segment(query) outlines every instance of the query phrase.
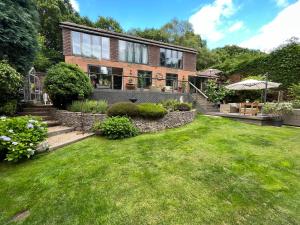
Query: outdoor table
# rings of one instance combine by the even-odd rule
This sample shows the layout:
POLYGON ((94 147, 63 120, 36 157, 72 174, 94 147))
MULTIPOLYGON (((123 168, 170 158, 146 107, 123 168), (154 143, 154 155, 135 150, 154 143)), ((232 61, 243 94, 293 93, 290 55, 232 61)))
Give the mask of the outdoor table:
POLYGON ((262 105, 256 102, 251 103, 249 102, 243 102, 245 103, 240 103, 239 112, 240 114, 244 114, 244 115, 248 114, 253 115, 257 115, 257 113, 261 110, 259 109, 263 106, 262 105))

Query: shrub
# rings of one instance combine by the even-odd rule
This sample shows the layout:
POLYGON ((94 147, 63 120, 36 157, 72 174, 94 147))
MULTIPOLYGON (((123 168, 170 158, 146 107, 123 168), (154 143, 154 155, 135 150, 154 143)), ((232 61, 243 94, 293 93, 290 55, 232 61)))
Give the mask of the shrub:
POLYGON ((0 115, 12 116, 13 115, 16 113, 17 105, 17 100, 9 100, 9 101, 4 103, 0 105, 0 115))
POLYGON ((24 158, 29 158, 34 155, 38 143, 42 141, 46 138, 47 134, 46 124, 41 122, 38 118, 25 116, 23 117, 15 117, 11 118, 1 117, 0 126, 0 134, 1 132, 0 141, 0 151, 1 159, 4 159, 8 161, 12 161, 16 162, 24 158))
POLYGON ((75 112, 94 113, 105 113, 107 109, 108 105, 106 101, 87 100, 85 101, 73 101, 71 105, 68 108, 69 111, 75 112))
POLYGON ((292 101, 292 104, 293 108, 298 109, 300 109, 300 99, 295 99, 297 100, 292 101))
POLYGON ((266 103, 263 107, 263 112, 267 114, 271 114, 275 116, 280 117, 287 114, 291 113, 293 109, 292 104, 292 103, 287 102, 284 102, 280 103, 266 103))
POLYGON ((64 108, 74 100, 76 100, 87 97, 91 94, 92 90, 92 86, 90 81, 87 75, 77 66, 61 62, 61 63, 55 65, 51 67, 48 71, 44 84, 47 91, 54 105, 59 108, 64 108))
POLYGON ((296 84, 294 84, 289 87, 288 90, 288 94, 290 98, 295 99, 300 101, 300 83, 296 84))
POLYGON ((17 98, 20 89, 22 85, 22 76, 13 68, 7 63, 4 61, 0 61, 0 102, 5 102, 10 99, 14 99, 17 98))
POLYGON ((169 100, 165 100, 161 102, 161 103, 166 110, 171 111, 175 111, 176 109, 176 105, 180 103, 178 100, 174 99, 167 99, 169 100))
POLYGON ((181 111, 190 111, 192 109, 192 105, 189 103, 178 103, 176 106, 176 110, 181 111))
POLYGON ((108 116, 112 117, 113 116, 123 116, 134 117, 138 116, 138 112, 139 113, 137 105, 133 103, 129 102, 119 102, 121 103, 116 103, 111 106, 108 110, 107 112, 108 116))
POLYGON ((121 139, 136 136, 139 132, 130 119, 126 117, 122 117, 118 116, 116 117, 111 117, 106 119, 102 122, 100 126, 100 130, 101 134, 105 136, 109 139, 121 139))
POLYGON ((138 105, 138 109, 139 115, 140 116, 144 118, 151 119, 156 119, 164 117, 167 113, 167 111, 163 106, 159 104, 149 103, 142 103, 138 105))

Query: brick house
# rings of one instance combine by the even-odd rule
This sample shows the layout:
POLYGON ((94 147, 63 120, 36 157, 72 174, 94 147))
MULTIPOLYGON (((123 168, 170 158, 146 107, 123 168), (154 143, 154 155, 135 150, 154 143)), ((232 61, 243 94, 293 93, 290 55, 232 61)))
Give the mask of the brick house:
POLYGON ((100 89, 131 90, 137 90, 142 89, 144 90, 172 92, 187 92, 189 88, 188 81, 196 76, 196 58, 197 52, 195 49, 183 47, 129 35, 89 27, 68 22, 62 22, 60 26, 62 30, 63 42, 63 51, 65 58, 65 62, 78 65, 84 71, 88 73, 95 88, 100 89))

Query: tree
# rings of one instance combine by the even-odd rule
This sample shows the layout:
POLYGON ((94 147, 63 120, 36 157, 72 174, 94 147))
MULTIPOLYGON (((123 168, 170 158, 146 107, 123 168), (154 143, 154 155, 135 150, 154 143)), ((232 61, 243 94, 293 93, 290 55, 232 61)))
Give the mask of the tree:
POLYGON ((83 25, 91 26, 93 27, 94 25, 92 21, 90 21, 88 17, 81 17, 72 7, 69 0, 34 0, 38 11, 40 21, 39 34, 39 49, 38 56, 35 62, 35 66, 38 70, 43 71, 48 67, 48 62, 55 64, 63 60, 62 47, 62 35, 59 23, 63 21, 68 21, 83 25))
POLYGON ((106 17, 100 16, 96 22, 95 23, 95 27, 103 29, 110 31, 118 32, 119 33, 123 33, 123 30, 119 22, 114 19, 111 17, 106 17))
POLYGON ((160 29, 151 28, 147 28, 143 30, 139 29, 132 29, 126 33, 136 36, 138 36, 144 38, 150 39, 163 42, 169 42, 168 34, 165 32, 160 30, 160 29))
POLYGON ((38 15, 34 5, 31 0, 23 1, 25 0, 2 0, 0 3, 0 8, 6 10, 1 10, 0 15, 0 59, 4 59, 8 60, 11 65, 17 69, 17 71, 25 75, 30 68, 32 66, 38 44, 36 39, 37 35, 38 19, 38 15))

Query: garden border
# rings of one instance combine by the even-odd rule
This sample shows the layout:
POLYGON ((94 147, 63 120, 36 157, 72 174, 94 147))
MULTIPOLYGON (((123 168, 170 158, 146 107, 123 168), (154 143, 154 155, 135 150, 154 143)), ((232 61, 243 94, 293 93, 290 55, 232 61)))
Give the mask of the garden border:
MULTIPOLYGON (((164 130, 168 128, 173 128, 181 126, 189 123, 194 120, 197 113, 195 109, 190 111, 180 111, 170 112, 160 119, 154 120, 139 118, 132 118, 133 122, 139 129, 141 133, 153 132, 158 131, 164 130)), ((72 127, 76 130, 91 131, 93 124, 98 121, 102 121, 108 116, 105 114, 83 113, 79 112, 72 112, 65 110, 61 110, 53 109, 52 113, 56 120, 60 121, 64 125, 72 127)))

